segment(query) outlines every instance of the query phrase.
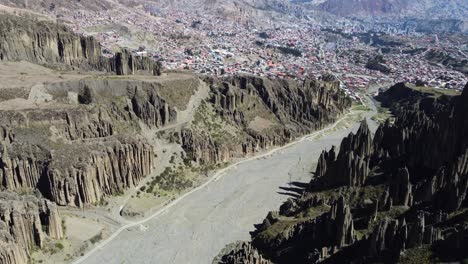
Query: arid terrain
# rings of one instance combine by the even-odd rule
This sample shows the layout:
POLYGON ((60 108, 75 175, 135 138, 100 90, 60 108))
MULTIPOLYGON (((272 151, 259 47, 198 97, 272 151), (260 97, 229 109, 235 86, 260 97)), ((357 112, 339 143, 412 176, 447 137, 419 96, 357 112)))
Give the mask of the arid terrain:
POLYGON ((333 125, 303 138, 285 147, 280 148, 231 166, 216 175, 214 181, 171 205, 159 214, 147 218, 125 229, 117 236, 103 242, 103 246, 79 259, 78 263, 114 263, 118 262, 129 263, 153 263, 209 263, 223 249, 224 245, 235 241, 248 239, 254 225, 262 220, 268 211, 277 208, 286 197, 301 195, 295 191, 301 189, 301 184, 310 180, 312 172, 316 165, 316 161, 322 150, 337 144, 344 135, 357 129, 358 120, 375 116, 375 111, 364 111, 354 110, 333 125), (154 255, 154 250, 159 253, 154 255))
POLYGON ((340 119, 348 112, 352 102, 340 88, 340 82, 332 76, 302 81, 271 79, 247 75, 227 78, 202 76, 185 71, 162 71, 158 62, 131 53, 123 49, 111 56, 103 56, 101 46, 94 38, 76 35, 64 26, 56 26, 48 20, 37 20, 29 15, 3 14, 0 18, 3 25, 0 71, 2 75, 0 103, 1 137, 0 165, 3 209, 0 215, 5 225, 2 230, 5 234, 3 255, 7 263, 38 262, 70 262, 117 235, 128 226, 145 229, 143 225, 134 224, 151 216, 172 202, 187 195, 199 186, 211 186, 220 168, 287 144, 305 135, 324 128, 340 119), (20 220, 15 220, 14 210, 22 203, 29 204, 28 200, 37 201, 36 218, 20 215, 20 220), (45 202, 52 210, 38 206, 45 202), (26 228, 16 225, 23 222, 26 228))
POLYGON ((312 263, 400 263, 467 262, 468 222, 467 64, 466 5, 464 1, 353 1, 333 0, 303 1, 271 0, 161 1, 141 0, 72 1, 0 0, 0 264, 53 263, 204 263, 235 264, 312 263))

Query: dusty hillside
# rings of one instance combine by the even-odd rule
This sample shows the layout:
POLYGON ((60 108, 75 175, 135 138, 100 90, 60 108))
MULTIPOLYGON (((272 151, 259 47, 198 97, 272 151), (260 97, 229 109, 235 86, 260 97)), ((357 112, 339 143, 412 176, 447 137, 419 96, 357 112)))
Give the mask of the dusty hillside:
POLYGON ((415 1, 401 0, 328 0, 318 5, 320 9, 336 15, 345 16, 363 17, 376 16, 384 17, 386 16, 403 17, 408 16, 420 18, 439 18, 464 19, 464 15, 468 9, 468 4, 464 1, 457 0, 447 1, 443 1, 439 0, 435 1, 419 0, 415 1))

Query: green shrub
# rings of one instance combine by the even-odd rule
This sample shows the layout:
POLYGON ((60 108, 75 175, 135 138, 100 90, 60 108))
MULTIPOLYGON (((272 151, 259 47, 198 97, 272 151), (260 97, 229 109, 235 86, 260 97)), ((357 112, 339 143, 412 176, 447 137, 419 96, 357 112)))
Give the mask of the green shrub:
POLYGON ((58 242, 56 244, 55 242, 55 247, 60 250, 63 250, 64 249, 64 245, 62 243, 58 242))
POLYGON ((102 241, 102 233, 100 233, 96 235, 91 238, 90 241, 93 245, 94 244, 100 241, 101 239, 102 241))

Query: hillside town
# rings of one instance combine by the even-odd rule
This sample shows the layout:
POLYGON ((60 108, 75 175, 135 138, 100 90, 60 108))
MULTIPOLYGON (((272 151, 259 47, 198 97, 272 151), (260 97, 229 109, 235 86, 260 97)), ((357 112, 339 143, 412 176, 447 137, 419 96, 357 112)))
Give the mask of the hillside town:
POLYGON ((439 89, 452 89, 462 87, 467 80, 467 75, 443 65, 434 63, 427 63, 423 55, 432 47, 461 55, 463 61, 467 56, 452 49, 452 43, 448 40, 434 42, 434 36, 425 37, 412 31, 404 30, 389 30, 389 27, 382 27, 383 34, 390 34, 401 41, 397 49, 383 55, 388 72, 369 69, 366 65, 367 60, 375 54, 381 54, 386 45, 373 45, 372 40, 368 42, 361 37, 369 30, 356 24, 338 22, 332 28, 310 23, 288 23, 283 20, 257 25, 252 22, 213 16, 209 14, 190 13, 171 9, 163 10, 147 8, 138 12, 118 12, 114 10, 84 13, 80 11, 60 12, 59 19, 71 22, 74 31, 87 35, 94 35, 103 45, 109 56, 113 53, 113 48, 117 46, 127 47, 140 56, 148 56, 161 61, 166 69, 183 69, 202 74, 212 74, 220 76, 229 76, 241 74, 250 74, 275 78, 298 79, 315 78, 327 73, 332 73, 343 81, 343 88, 354 98, 358 97, 356 92, 367 87, 370 81, 374 83, 385 83, 391 81, 419 82, 439 89), (425 52, 411 53, 414 49, 421 49, 425 52), (417 35, 416 42, 412 42, 415 33, 417 35))

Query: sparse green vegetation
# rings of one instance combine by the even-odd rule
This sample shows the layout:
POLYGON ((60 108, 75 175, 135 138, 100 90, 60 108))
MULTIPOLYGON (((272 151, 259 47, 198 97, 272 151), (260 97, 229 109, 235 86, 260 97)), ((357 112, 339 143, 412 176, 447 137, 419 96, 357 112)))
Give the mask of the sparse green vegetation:
POLYGON ((452 89, 438 89, 431 87, 421 86, 417 86, 413 84, 409 83, 404 84, 409 88, 414 89, 412 90, 418 91, 422 93, 429 94, 433 97, 435 98, 439 97, 443 95, 449 96, 453 96, 460 95, 460 91, 459 91, 452 89))
POLYGON ((196 112, 194 116, 194 120, 192 124, 192 128, 203 137, 210 137, 214 141, 215 145, 224 145, 228 142, 232 144, 240 143, 240 135, 238 135, 238 129, 231 125, 221 116, 216 114, 212 108, 213 107, 204 101, 196 112))
POLYGON ((174 164, 175 162, 175 157, 176 159, 175 155, 172 155, 169 162, 170 164, 174 164))
POLYGON ((357 111, 368 111, 372 110, 366 105, 362 104, 358 104, 354 105, 351 109, 357 111))
POLYGON ((148 187, 146 189, 146 193, 162 194, 163 195, 167 194, 167 192, 174 192, 172 191, 180 192, 184 190, 193 186, 193 181, 184 176, 186 173, 184 169, 173 169, 168 167, 159 175, 155 177, 152 181, 148 183, 148 187))
POLYGON ((355 230, 355 234, 356 234, 358 240, 359 240, 363 239, 366 234, 366 232, 364 232, 361 230, 355 230))
POLYGON ((380 124, 385 123, 387 119, 391 118, 391 114, 388 110, 384 112, 380 112, 371 117, 371 120, 375 121, 375 122, 380 124))
POLYGON ((62 243, 58 242, 56 244, 55 242, 55 247, 60 250, 63 250, 64 249, 64 245, 62 243))
POLYGON ((296 217, 303 218, 307 218, 312 219, 317 217, 325 212, 329 211, 330 207, 326 205, 321 205, 319 206, 307 208, 305 211, 300 212, 300 214, 296 217))
POLYGON ((305 220, 301 219, 285 217, 281 217, 281 219, 277 222, 273 224, 265 230, 261 232, 257 235, 255 239, 258 239, 266 242, 270 241, 274 239, 278 236, 283 233, 287 233, 287 230, 296 224, 300 223, 301 222, 305 220))
POLYGON ((64 218, 63 217, 61 223, 62 229, 64 234, 66 234, 67 229, 66 222, 64 218))
POLYGON ((400 206, 395 206, 390 209, 391 210, 379 212, 377 213, 375 221, 372 222, 369 227, 367 231, 370 232, 373 230, 374 230, 375 226, 379 224, 380 222, 386 218, 390 218, 394 219, 406 212, 408 209, 408 207, 400 206))
POLYGON ((99 201, 97 205, 102 206, 107 206, 109 203, 103 196, 99 201))
POLYGON ((432 258, 432 253, 429 247, 427 246, 423 246, 419 248, 413 248, 406 250, 402 256, 400 258, 398 262, 402 264, 424 263, 433 263, 432 258))
POLYGON ((101 240, 102 240, 102 232, 100 232, 100 233, 96 235, 91 238, 90 239, 89 241, 93 244, 97 243, 98 242, 101 240))
POLYGON ((169 80, 160 84, 159 88, 160 96, 167 102, 171 105, 182 111, 186 109, 192 95, 194 94, 200 83, 198 79, 192 76, 188 75, 183 75, 176 80, 169 80))

